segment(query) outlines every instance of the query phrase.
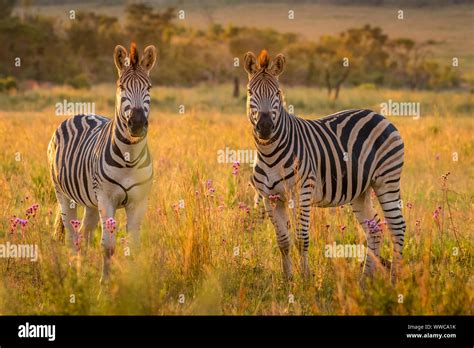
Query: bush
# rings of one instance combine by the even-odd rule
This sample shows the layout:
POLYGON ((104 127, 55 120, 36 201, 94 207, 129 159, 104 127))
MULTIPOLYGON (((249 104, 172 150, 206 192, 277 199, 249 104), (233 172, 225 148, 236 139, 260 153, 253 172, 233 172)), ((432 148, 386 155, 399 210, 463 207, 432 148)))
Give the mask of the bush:
POLYGON ((90 80, 86 73, 82 73, 77 75, 73 78, 68 80, 67 83, 71 86, 76 89, 90 89, 91 87, 90 80))
POLYGON ((358 86, 358 89, 363 90, 374 90, 376 89, 376 85, 373 83, 363 83, 358 86))
POLYGON ((11 76, 8 76, 4 78, 0 78, 0 93, 8 92, 12 90, 18 90, 18 86, 15 78, 11 76))

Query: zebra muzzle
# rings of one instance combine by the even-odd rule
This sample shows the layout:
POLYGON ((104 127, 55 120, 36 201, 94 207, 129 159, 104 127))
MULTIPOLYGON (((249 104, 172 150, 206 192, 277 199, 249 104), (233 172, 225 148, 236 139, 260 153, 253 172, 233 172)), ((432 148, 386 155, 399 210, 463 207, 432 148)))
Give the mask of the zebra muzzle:
POLYGON ((148 120, 143 109, 141 108, 135 108, 131 110, 131 115, 127 123, 128 128, 132 137, 142 137, 147 134, 146 133, 148 126, 148 120))
POLYGON ((270 138, 273 131, 273 123, 270 112, 260 112, 259 115, 258 121, 256 124, 255 129, 257 134, 259 138, 266 140, 270 138))

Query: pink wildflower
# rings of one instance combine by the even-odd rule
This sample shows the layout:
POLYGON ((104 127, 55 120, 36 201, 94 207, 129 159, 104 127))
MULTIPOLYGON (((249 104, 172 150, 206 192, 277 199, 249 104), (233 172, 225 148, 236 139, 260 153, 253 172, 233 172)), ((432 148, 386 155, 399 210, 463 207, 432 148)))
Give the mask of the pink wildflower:
POLYGON ((116 221, 112 218, 108 218, 106 221, 106 230, 111 234, 115 232, 116 228, 116 221))
POLYGON ((240 162, 239 161, 235 161, 232 166, 233 169, 232 174, 232 175, 237 176, 239 173, 240 166, 240 162))

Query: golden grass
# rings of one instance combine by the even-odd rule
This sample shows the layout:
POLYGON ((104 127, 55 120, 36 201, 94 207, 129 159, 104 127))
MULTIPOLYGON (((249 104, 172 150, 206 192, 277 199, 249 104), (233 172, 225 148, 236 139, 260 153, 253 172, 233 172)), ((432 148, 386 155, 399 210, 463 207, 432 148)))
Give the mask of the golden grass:
MULTIPOLYGON (((288 103, 300 103, 301 114, 308 115, 319 104, 334 111, 352 101, 374 106, 390 98, 400 100, 409 96, 432 108, 417 121, 410 118, 391 118, 404 137, 406 148, 406 162, 402 180, 402 199, 414 205, 404 211, 408 224, 401 280, 394 288, 383 274, 367 284, 365 290, 359 286, 360 264, 354 259, 332 259, 324 257, 324 246, 335 241, 339 243, 360 243, 364 237, 348 206, 334 209, 315 209, 312 213, 310 263, 313 275, 309 283, 304 284, 298 275, 289 285, 281 281, 280 258, 271 222, 257 223, 238 206, 240 202, 251 205, 253 194, 247 183, 252 168, 244 163, 237 177, 232 176, 232 163, 217 163, 217 151, 226 147, 237 149, 253 149, 249 123, 245 119, 243 101, 226 100, 230 86, 215 90, 215 97, 235 110, 223 113, 216 109, 205 111, 206 102, 195 108, 188 106, 184 115, 179 115, 169 104, 166 112, 162 112, 163 95, 173 96, 176 104, 188 102, 183 91, 159 88, 153 93, 158 102, 153 104, 149 140, 156 174, 142 231, 142 251, 133 257, 124 256, 125 241, 120 240, 114 257, 111 284, 98 298, 101 259, 100 232, 96 230, 94 246, 79 259, 73 259, 66 248, 50 238, 55 200, 46 163, 46 148, 52 132, 63 119, 55 116, 51 105, 42 111, 16 111, 0 112, 0 131, 3 147, 0 157, 1 178, 0 244, 15 238, 17 242, 37 243, 40 248, 40 260, 36 262, 14 259, 0 259, 0 314, 254 314, 271 315, 294 314, 340 315, 375 314, 472 314, 473 295, 472 272, 472 213, 474 145, 472 137, 474 126, 469 112, 448 114, 443 112, 464 105, 472 105, 469 95, 420 92, 344 90, 340 102, 325 102, 324 91, 305 89, 287 90, 288 103), (32 203, 40 203, 39 214, 27 225, 25 237, 9 235, 10 219, 13 215, 22 216, 32 203), (441 224, 437 225, 431 214, 440 204, 442 208, 441 224), (450 171, 447 191, 442 189, 440 177, 450 171), (216 192, 211 195, 206 186, 206 180, 211 180, 216 192), (177 210, 174 205, 183 199, 186 207, 177 210), (452 161, 452 152, 458 152, 459 161, 452 161), (21 153, 21 161, 14 160, 16 152, 21 153), (71 295, 75 295, 75 303, 70 303, 71 295), (398 302, 401 293, 404 303, 398 302)), ((98 100, 97 112, 110 115, 112 107, 106 102, 113 93, 112 86, 102 86, 89 92, 80 93, 64 89, 43 92, 59 99, 87 96, 98 100)), ((189 98, 197 102, 208 98, 204 87, 192 91, 189 98)), ((124 212, 120 211, 117 217, 119 236, 126 238, 124 212)), ((386 229, 383 256, 390 258, 392 249, 386 229)), ((292 253, 297 265, 297 252, 295 248, 292 253)))

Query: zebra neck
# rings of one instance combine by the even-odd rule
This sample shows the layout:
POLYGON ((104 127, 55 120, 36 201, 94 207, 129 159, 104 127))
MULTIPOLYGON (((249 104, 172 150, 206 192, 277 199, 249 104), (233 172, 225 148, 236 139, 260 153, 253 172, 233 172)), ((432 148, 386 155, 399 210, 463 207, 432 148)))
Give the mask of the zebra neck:
POLYGON ((264 155, 270 155, 276 153, 274 152, 288 144, 289 140, 288 131, 288 124, 290 121, 290 116, 282 105, 280 108, 280 113, 278 117, 278 121, 275 127, 276 131, 270 140, 266 142, 260 141, 254 134, 254 139, 256 146, 258 152, 264 155))
POLYGON ((111 142, 110 143, 115 153, 119 155, 125 162, 134 163, 140 159, 144 154, 147 150, 147 137, 146 135, 137 142, 133 142, 127 132, 126 127, 122 121, 123 117, 120 117, 116 115, 113 121, 111 142))

